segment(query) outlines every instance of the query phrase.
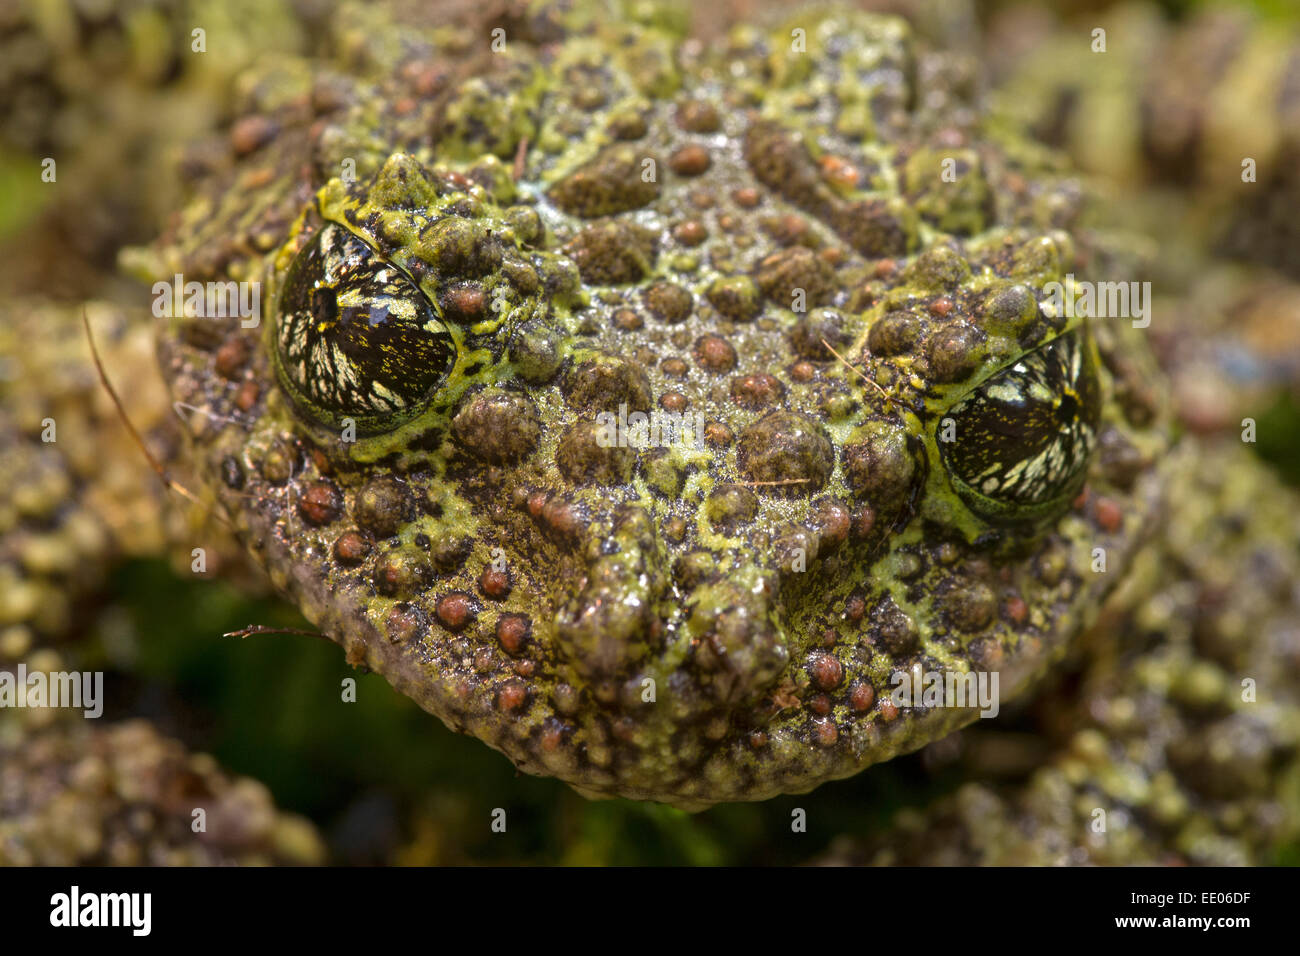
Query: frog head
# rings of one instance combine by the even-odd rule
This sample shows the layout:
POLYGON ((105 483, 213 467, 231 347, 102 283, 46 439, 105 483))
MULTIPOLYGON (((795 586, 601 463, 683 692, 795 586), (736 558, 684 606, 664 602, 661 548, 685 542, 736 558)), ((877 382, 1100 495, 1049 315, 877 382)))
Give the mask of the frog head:
POLYGON ((953 78, 919 55, 900 20, 832 14, 811 22, 818 58, 789 59, 786 34, 735 33, 726 49, 735 83, 693 53, 664 58, 674 39, 655 25, 576 28, 448 87, 431 134, 405 111, 364 103, 342 120, 301 125, 309 145, 364 138, 375 158, 356 175, 326 174, 319 162, 288 193, 278 241, 241 259, 240 275, 260 277, 271 308, 257 328, 199 317, 162 323, 163 363, 177 397, 192 408, 193 454, 235 527, 276 583, 324 633, 442 720, 503 750, 523 771, 560 777, 586 793, 660 800, 688 808, 802 790, 920 746, 991 709, 976 701, 898 697, 903 675, 996 675, 995 691, 1008 700, 1066 649, 1120 578, 1159 497, 1152 469, 1164 437, 1141 336, 1121 321, 1077 318, 1053 306, 1047 287, 1068 284, 1077 261, 1070 181, 989 140, 952 103, 953 78), (513 122, 486 128, 473 117, 491 103, 513 122))

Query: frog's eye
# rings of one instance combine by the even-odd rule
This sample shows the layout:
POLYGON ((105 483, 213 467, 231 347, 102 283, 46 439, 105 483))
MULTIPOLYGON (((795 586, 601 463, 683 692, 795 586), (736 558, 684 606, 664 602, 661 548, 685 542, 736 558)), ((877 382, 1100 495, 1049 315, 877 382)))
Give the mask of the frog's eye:
POLYGON ((358 433, 371 434, 393 429, 422 411, 454 366, 456 343, 426 297, 405 274, 376 255, 369 246, 341 226, 328 223, 310 244, 299 252, 288 271, 280 297, 275 334, 277 378, 299 412, 328 427, 341 428, 351 418, 358 433))
POLYGON ((955 486, 972 509, 988 517, 1011 520, 1034 517, 1052 510, 1079 490, 1096 440, 1101 401, 1096 366, 1086 331, 1078 328, 1027 354, 983 382, 948 409, 951 441, 944 441, 944 422, 940 428, 940 453, 955 486))

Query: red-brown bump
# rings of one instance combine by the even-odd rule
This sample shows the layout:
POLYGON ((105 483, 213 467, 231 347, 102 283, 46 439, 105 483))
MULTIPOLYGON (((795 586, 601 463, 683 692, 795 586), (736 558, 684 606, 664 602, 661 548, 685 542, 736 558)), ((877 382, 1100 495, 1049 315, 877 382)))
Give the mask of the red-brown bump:
POLYGON ((838 739, 838 727, 832 719, 819 719, 812 722, 817 745, 824 747, 834 746, 838 739))
POLYGON ((541 490, 531 492, 527 499, 526 505, 530 516, 535 519, 539 518, 542 514, 548 499, 548 492, 541 490))
POLYGON ((759 191, 752 187, 741 187, 733 191, 732 196, 734 202, 739 206, 747 209, 756 207, 759 203, 761 199, 761 195, 759 191))
POLYGON ((875 520, 875 511, 868 506, 862 506, 853 513, 852 522, 852 534, 859 540, 867 538, 871 533, 875 520))
POLYGON ((708 422, 704 430, 704 439, 707 444, 714 447, 728 447, 734 439, 734 432, 725 424, 718 422, 708 422))
POLYGON ((615 719, 610 726, 612 735, 617 739, 626 743, 631 742, 635 735, 637 727, 636 721, 626 714, 615 719))
POLYGON ((1111 533, 1117 532, 1123 525, 1123 512, 1120 506, 1113 500, 1105 497, 1098 497, 1095 504, 1095 513, 1098 524, 1105 531, 1111 533))
POLYGON ((689 405, 689 402, 685 395, 676 391, 671 391, 663 394, 660 399, 660 407, 665 411, 671 413, 681 413, 685 411, 689 405))
POLYGON ((815 525, 818 529, 823 547, 828 549, 837 547, 847 540, 851 525, 851 518, 849 512, 843 505, 833 501, 826 501, 819 506, 814 516, 815 525))
POLYGON ((970 646, 970 657, 972 664, 984 671, 1000 671, 1005 659, 1005 651, 997 640, 990 638, 986 638, 973 642, 970 646))
POLYGON ((450 72, 442 65, 436 66, 419 62, 413 62, 407 64, 402 71, 404 77, 413 85, 415 92, 423 97, 427 97, 436 92, 446 84, 450 72))
POLYGON ((690 193, 689 200, 694 207, 701 210, 705 210, 713 208, 716 204, 715 196, 709 191, 704 189, 695 189, 690 193))
POLYGON ((731 381, 730 392, 733 401, 744 408, 756 409, 768 406, 780 400, 784 392, 784 387, 780 381, 768 373, 759 373, 737 377, 731 381))
POLYGON ((249 170, 240 180, 240 192, 251 192, 269 184, 275 179, 274 170, 264 167, 249 170))
POLYGON ((811 655, 808 667, 809 674, 814 684, 822 690, 829 691, 838 686, 843 677, 843 668, 838 659, 832 654, 819 652, 811 655))
POLYGON ((675 118, 678 126, 684 130, 691 132, 707 133, 716 132, 721 127, 721 119, 716 107, 711 103, 701 100, 689 100, 682 103, 676 111, 675 118))
POLYGON ((582 515, 579 509, 570 502, 560 499, 548 500, 542 511, 542 519, 552 532, 563 537, 574 537, 582 531, 583 525, 582 515))
POLYGON ((455 315, 467 319, 473 319, 482 314, 486 305, 486 295, 482 289, 477 287, 463 287, 452 290, 448 294, 446 304, 448 309, 455 315))
POLYGON ((520 653, 527 643, 531 632, 531 620, 527 615, 517 614, 503 614, 498 620, 496 630, 497 640, 504 651, 512 656, 520 653))
POLYGON ((673 237, 684 246, 695 247, 704 242, 708 235, 706 227, 698 221, 691 219, 677 224, 673 229, 673 237))
POLYGON ((694 351, 696 358, 701 367, 708 371, 715 372, 724 372, 733 368, 737 360, 737 355, 734 348, 721 336, 710 334, 701 337, 696 343, 694 351))
POLYGON ((526 704, 528 697, 528 690, 523 681, 513 678, 508 680, 501 686, 497 699, 497 705, 499 709, 508 712, 514 712, 520 709, 526 704))
POLYGON ((556 752, 563 745, 564 733, 563 725, 553 720, 549 720, 543 729, 540 738, 540 743, 543 751, 550 753, 556 752))
POLYGON ((309 453, 312 460, 312 463, 319 473, 323 475, 332 475, 334 470, 332 463, 326 454, 320 449, 316 447, 312 447, 309 453))
POLYGON ((463 704, 469 700, 475 689, 475 683, 467 677, 459 677, 451 681, 450 690, 455 699, 463 704))
POLYGON ((1012 595, 1005 599, 1003 606, 1003 613, 1007 620, 1017 625, 1022 625, 1028 618, 1028 608, 1026 602, 1018 596, 1012 595))
POLYGON ((214 362, 214 367, 217 373, 228 380, 233 380, 238 378, 251 353, 251 348, 246 337, 236 335, 227 339, 217 351, 214 362))
POLYGON ((311 483, 298 500, 298 510, 306 520, 317 526, 328 524, 337 519, 343 508, 343 500, 340 491, 331 481, 323 480, 311 483))
POLYGON ((750 734, 749 738, 750 746, 756 749, 761 749, 767 746, 768 741, 768 737, 766 733, 762 731, 755 731, 750 734))
POLYGON ((934 315, 941 317, 948 315, 952 310, 954 306, 952 299, 947 296, 942 296, 932 301, 929 305, 929 311, 934 315))
POLYGON ((885 722, 891 722, 897 718, 898 714, 898 708, 889 697, 880 698, 879 704, 879 708, 882 718, 885 722))
POLYGON ((863 597, 859 595, 852 595, 846 602, 846 606, 845 615, 848 620, 855 623, 861 620, 865 614, 865 601, 863 597))
POLYGON ((260 396, 260 386, 257 382, 249 380, 243 383, 237 391, 234 401, 235 406, 241 411, 248 412, 254 408, 260 396))
POLYGON ((852 709, 856 712, 866 712, 872 707, 875 698, 874 689, 870 683, 863 681, 856 681, 851 686, 849 692, 849 702, 852 709))
POLYGON ((765 223, 765 227, 779 243, 789 246, 799 244, 807 234, 810 228, 808 223, 803 217, 789 212, 773 221, 769 220, 765 223))
POLYGON ((818 715, 823 717, 829 714, 832 706, 830 698, 825 694, 815 694, 808 701, 808 705, 811 710, 818 715))
POLYGON ((274 137, 277 128, 270 118, 260 115, 250 115, 241 118, 233 123, 230 130, 230 144, 236 154, 242 156, 253 152, 274 137))
POLYGON ((689 370, 688 364, 683 360, 679 358, 666 358, 660 365, 661 371, 670 378, 681 379, 685 377, 689 370))
POLYGON ((410 604, 404 602, 394 605, 385 616, 385 629, 391 643, 406 643, 422 636, 424 628, 424 619, 419 610, 410 604))
POLYGON ((626 331, 635 331, 640 329, 644 326, 644 321, 640 314, 633 310, 624 308, 615 311, 612 318, 615 326, 620 329, 626 331))
POLYGON ((508 571, 498 569, 489 564, 484 569, 480 577, 479 585, 484 595, 490 599, 499 600, 503 599, 509 595, 512 585, 510 576, 508 571))
POLYGON ((819 161, 823 178, 832 184, 849 188, 857 188, 862 175, 856 166, 847 160, 833 155, 823 155, 819 161))
POLYGON ((687 144, 676 151, 669 157, 669 166, 676 174, 684 176, 698 176, 707 171, 711 164, 711 158, 708 152, 704 147, 697 144, 687 144))
POLYGON ((357 530, 353 529, 342 532, 336 540, 334 546, 334 556, 339 562, 349 565, 354 565, 363 561, 370 551, 370 544, 367 538, 357 530))
POLYGON ((456 591, 446 594, 437 601, 436 608, 436 614, 440 623, 449 630, 458 631, 469 625, 476 616, 471 596, 463 592, 456 591))
POLYGON ((805 383, 812 380, 815 376, 815 367, 810 361, 802 360, 793 365, 790 371, 791 378, 795 381, 801 383, 805 383))

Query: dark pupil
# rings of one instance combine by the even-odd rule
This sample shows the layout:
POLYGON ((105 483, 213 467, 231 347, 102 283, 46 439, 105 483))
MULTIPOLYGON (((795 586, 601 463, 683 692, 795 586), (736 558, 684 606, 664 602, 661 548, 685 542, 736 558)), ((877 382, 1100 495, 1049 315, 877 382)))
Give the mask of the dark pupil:
POLYGON ((333 289, 326 287, 320 287, 313 290, 311 294, 311 313, 317 328, 333 323, 337 316, 337 298, 333 289))
POLYGON ((1063 395, 1060 401, 1058 413, 1058 417, 1062 425, 1067 425, 1077 417, 1079 409, 1079 405, 1073 394, 1068 393, 1063 395))

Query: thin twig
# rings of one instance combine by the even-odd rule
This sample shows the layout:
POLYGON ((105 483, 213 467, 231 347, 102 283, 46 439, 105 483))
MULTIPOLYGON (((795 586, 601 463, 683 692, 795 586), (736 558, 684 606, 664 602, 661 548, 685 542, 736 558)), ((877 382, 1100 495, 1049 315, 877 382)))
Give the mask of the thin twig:
POLYGON ((178 417, 189 426, 189 420, 182 413, 182 409, 191 412, 196 412, 207 416, 216 421, 243 426, 244 423, 234 418, 218 415, 210 410, 191 405, 178 400, 173 402, 172 406, 178 417))
POLYGON ((916 414, 921 414, 917 409, 902 400, 891 395, 875 381, 867 376, 863 371, 852 364, 832 346, 825 339, 821 339, 822 344, 847 368, 856 374, 867 384, 873 388, 889 403, 906 408, 916 414))
POLYGON ((530 144, 528 136, 524 136, 521 140, 517 149, 512 170, 512 177, 513 181, 518 182, 523 176, 525 169, 527 152, 530 144))
MULTIPOLYGON (((101 383, 109 395, 122 421, 128 430, 133 440, 146 457, 152 469, 167 488, 173 490, 200 507, 207 508, 207 504, 170 476, 166 469, 148 447, 128 416, 121 400, 108 378, 95 342, 84 304, 82 313, 83 325, 96 370, 101 383)), ((217 515, 224 522, 224 517, 217 515)))
POLYGON ((302 629, 282 627, 275 627, 264 625, 251 625, 238 631, 226 632, 221 636, 244 638, 255 635, 268 634, 290 634, 316 637, 329 640, 323 632, 302 629))

